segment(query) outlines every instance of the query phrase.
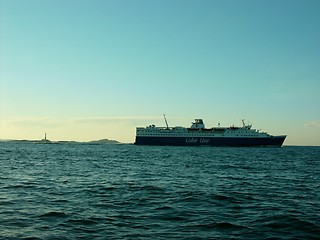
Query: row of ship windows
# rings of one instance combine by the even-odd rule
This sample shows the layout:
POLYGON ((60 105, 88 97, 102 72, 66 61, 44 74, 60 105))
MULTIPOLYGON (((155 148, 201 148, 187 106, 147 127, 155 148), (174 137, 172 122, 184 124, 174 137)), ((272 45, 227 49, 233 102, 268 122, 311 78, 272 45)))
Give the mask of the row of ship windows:
MULTIPOLYGON (((213 132, 218 134, 221 133, 219 134, 224 133, 234 133, 234 131, 231 131, 227 130, 225 131, 214 131, 216 132, 212 131, 202 132, 201 130, 201 134, 202 133, 212 134, 213 132)), ((173 133, 176 134, 180 134, 193 133, 197 133, 200 131, 189 132, 183 131, 177 132, 179 131, 173 133)), ((159 131, 155 130, 154 131, 152 130, 148 130, 147 134, 148 133, 156 133, 159 131)), ((244 133, 248 131, 243 130, 245 131, 238 130, 239 133, 244 133)), ((140 132, 144 132, 146 131, 140 130, 137 131, 140 132)), ((168 134, 172 134, 171 132, 168 134)))
MULTIPOLYGON (((144 134, 144 136, 172 136, 172 134, 154 134, 150 133, 148 134, 144 134)), ((202 135, 198 134, 200 135, 196 134, 191 134, 185 135, 187 134, 181 134, 182 136, 193 137, 207 137, 209 136, 205 136, 201 134, 202 135)), ((260 135, 245 134, 241 135, 238 134, 234 135, 228 135, 231 136, 253 136, 257 137, 260 135)), ((216 136, 220 135, 224 136, 224 134, 217 134, 216 136)), ((179 136, 179 134, 175 134, 174 136, 179 136)), ((214 136, 216 135, 211 135, 214 136)))

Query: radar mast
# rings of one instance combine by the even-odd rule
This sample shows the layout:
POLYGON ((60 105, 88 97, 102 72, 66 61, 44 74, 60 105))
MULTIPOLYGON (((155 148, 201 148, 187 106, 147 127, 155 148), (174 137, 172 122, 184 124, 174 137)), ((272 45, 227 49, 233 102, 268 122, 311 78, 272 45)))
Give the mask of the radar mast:
POLYGON ((169 128, 166 117, 165 118, 165 114, 163 114, 166 125, 167 129, 169 129, 169 128))

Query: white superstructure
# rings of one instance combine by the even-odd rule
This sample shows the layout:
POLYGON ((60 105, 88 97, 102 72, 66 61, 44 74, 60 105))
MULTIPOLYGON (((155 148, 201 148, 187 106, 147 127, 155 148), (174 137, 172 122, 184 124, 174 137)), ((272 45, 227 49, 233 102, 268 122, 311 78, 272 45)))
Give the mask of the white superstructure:
POLYGON ((205 128, 205 125, 202 119, 195 119, 190 128, 180 127, 179 126, 175 127, 157 127, 154 125, 150 125, 146 127, 138 127, 136 130, 136 136, 162 137, 230 137, 234 138, 241 137, 241 138, 246 137, 262 137, 264 138, 270 136, 270 135, 264 132, 260 132, 259 130, 251 129, 252 125, 245 125, 244 120, 243 121, 243 127, 236 127, 232 126, 228 127, 219 127, 221 126, 210 128, 205 128))

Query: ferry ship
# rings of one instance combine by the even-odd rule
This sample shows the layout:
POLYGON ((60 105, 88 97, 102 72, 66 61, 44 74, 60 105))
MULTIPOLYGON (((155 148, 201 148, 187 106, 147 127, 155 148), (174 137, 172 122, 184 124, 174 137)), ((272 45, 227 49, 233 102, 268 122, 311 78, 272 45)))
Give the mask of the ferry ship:
POLYGON ((242 127, 237 127, 233 126, 227 127, 221 127, 219 122, 218 127, 206 128, 202 119, 195 119, 190 128, 182 127, 178 126, 174 127, 169 127, 165 116, 163 116, 167 127, 157 127, 154 125, 150 125, 146 127, 137 127, 136 132, 135 145, 161 145, 184 146, 198 146, 202 145, 215 146, 229 146, 238 147, 261 146, 274 146, 281 147, 286 137, 286 135, 273 136, 265 132, 260 132, 260 130, 252 129, 252 125, 246 125, 243 119, 242 122, 242 127))

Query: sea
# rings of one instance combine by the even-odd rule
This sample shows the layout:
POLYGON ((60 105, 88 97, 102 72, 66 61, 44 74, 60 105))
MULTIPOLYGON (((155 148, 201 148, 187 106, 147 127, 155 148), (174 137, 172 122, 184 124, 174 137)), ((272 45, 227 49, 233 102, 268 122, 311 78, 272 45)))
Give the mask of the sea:
POLYGON ((131 144, 76 144, 72 143, 50 144, 38 144, 27 142, 0 142, 0 239, 236 239, 320 239, 320 147, 286 146, 279 148, 253 147, 249 148, 223 147, 181 147, 159 146, 138 146, 131 144))

